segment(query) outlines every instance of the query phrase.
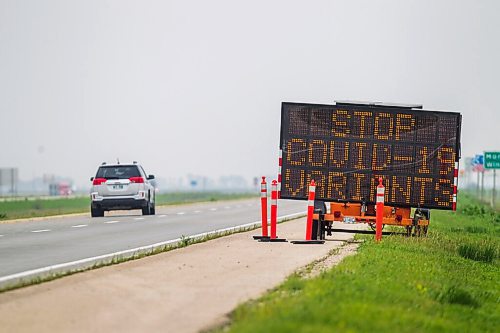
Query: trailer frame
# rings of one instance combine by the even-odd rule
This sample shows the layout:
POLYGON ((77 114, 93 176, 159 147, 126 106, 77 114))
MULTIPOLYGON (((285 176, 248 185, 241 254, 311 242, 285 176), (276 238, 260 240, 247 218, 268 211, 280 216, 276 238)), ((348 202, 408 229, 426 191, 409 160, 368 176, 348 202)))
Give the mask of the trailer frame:
MULTIPOLYGON (((329 202, 331 211, 327 212, 325 202, 316 201, 315 212, 313 215, 313 239, 325 239, 325 236, 331 236, 333 231, 333 223, 365 223, 375 230, 376 216, 376 205, 372 204, 345 202, 329 202)), ((406 236, 414 236, 418 237, 427 235, 428 228, 430 223, 430 209, 415 208, 412 217, 412 207, 402 207, 384 206, 383 219, 383 225, 398 226, 405 228, 406 236)))

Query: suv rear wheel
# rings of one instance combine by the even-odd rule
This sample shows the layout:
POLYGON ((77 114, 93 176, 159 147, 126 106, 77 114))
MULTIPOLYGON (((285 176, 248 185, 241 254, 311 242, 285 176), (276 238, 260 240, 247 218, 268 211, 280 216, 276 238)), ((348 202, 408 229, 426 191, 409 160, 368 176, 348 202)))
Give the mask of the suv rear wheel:
POLYGON ((104 215, 104 211, 102 209, 96 208, 91 207, 91 217, 103 217, 104 215))
POLYGON ((145 208, 144 206, 142 209, 142 215, 150 215, 151 210, 150 209, 150 203, 148 202, 145 208))

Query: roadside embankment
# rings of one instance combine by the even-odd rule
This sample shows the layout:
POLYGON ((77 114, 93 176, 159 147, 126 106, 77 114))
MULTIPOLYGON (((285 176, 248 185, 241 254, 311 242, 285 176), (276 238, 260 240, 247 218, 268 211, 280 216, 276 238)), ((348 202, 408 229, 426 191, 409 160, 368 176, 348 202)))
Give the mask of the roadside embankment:
MULTIPOLYGON (((354 234, 338 233, 323 245, 293 245, 289 243, 258 243, 250 237, 260 232, 255 230, 224 237, 134 261, 77 274, 53 281, 0 294, 0 309, 2 329, 6 331, 27 332, 71 331, 76 332, 109 331, 128 331, 196 332, 223 322, 228 314, 239 304, 262 295, 279 284, 298 269, 326 256, 333 250, 352 238, 354 234)), ((279 224, 278 236, 290 239, 303 239, 305 231, 305 218, 279 224)), ((364 225, 349 225, 350 228, 364 228, 364 225)))
POLYGON ((372 236, 361 236, 364 240, 355 256, 350 257, 328 272, 312 279, 307 279, 294 275, 278 288, 259 300, 242 305, 233 314, 230 332, 407 332, 498 332, 500 325, 500 214, 464 194, 459 197, 458 212, 432 210, 428 237, 418 238, 395 235, 383 237, 380 244, 375 243, 372 236))

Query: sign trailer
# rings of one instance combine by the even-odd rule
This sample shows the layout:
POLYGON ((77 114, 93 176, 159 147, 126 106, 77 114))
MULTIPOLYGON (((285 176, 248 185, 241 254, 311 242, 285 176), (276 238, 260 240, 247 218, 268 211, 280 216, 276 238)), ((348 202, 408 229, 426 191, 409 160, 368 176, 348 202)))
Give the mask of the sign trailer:
POLYGON ((368 217, 375 204, 378 179, 382 178, 386 190, 384 200, 389 213, 385 215, 384 224, 404 225, 408 227, 429 224, 416 222, 410 216, 411 207, 418 208, 417 215, 427 209, 455 210, 460 148, 461 114, 454 112, 424 111, 420 105, 403 105, 355 102, 337 102, 333 105, 283 102, 281 113, 280 149, 282 155, 280 197, 284 199, 307 200, 307 191, 309 183, 314 180, 316 184, 316 200, 331 203, 331 216, 325 216, 326 220, 341 221, 351 217, 358 209, 360 214, 353 216, 356 222, 373 223, 368 217))

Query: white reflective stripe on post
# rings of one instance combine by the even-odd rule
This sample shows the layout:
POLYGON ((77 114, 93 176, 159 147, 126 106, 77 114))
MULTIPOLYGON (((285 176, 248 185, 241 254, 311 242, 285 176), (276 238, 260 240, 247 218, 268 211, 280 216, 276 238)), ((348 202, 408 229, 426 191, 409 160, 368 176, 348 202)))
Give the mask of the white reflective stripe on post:
POLYGON ((317 186, 309 186, 309 192, 315 192, 315 187, 317 186))
POLYGON ((459 169, 458 168, 459 163, 457 162, 455 162, 455 169, 459 169))
POLYGON ((275 205, 276 207, 277 203, 277 199, 271 199, 271 205, 275 205))
POLYGON ((314 206, 314 200, 308 200, 308 206, 314 206))
POLYGON ((381 186, 378 186, 377 189, 376 199, 376 203, 384 203, 385 187, 381 186))
POLYGON ((267 193, 265 191, 261 191, 261 198, 263 198, 267 197, 267 193))
POLYGON ((458 178, 456 177, 454 177, 454 186, 457 186, 458 180, 458 178))
POLYGON ((456 195, 454 193, 453 198, 453 202, 456 203, 457 199, 456 195))
POLYGON ((279 192, 281 191, 281 183, 278 183, 277 186, 278 193, 279 192))

